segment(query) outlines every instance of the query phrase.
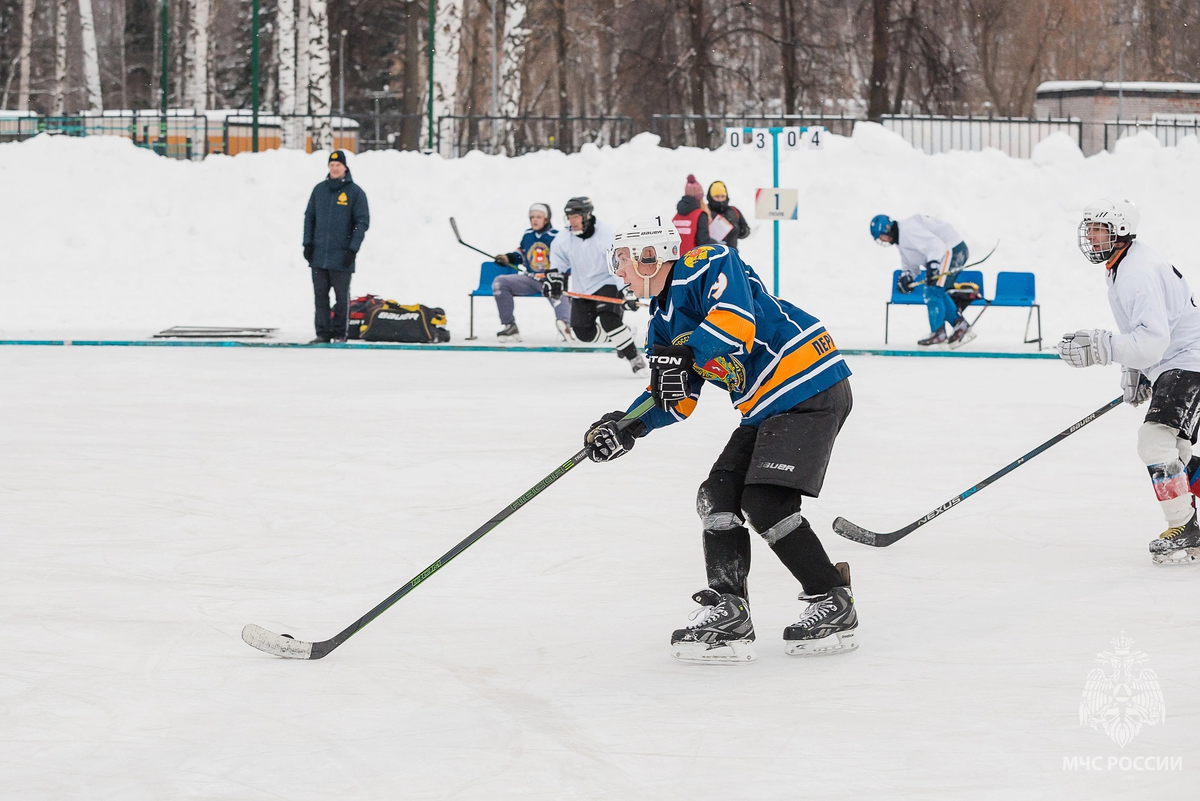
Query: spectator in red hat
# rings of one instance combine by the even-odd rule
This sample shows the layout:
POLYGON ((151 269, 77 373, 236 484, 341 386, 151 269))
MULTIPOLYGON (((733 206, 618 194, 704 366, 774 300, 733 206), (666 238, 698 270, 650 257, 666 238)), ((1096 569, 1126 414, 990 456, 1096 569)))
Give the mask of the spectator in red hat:
POLYGON ((677 204, 677 213, 672 221, 681 238, 681 256, 695 247, 697 227, 700 216, 705 215, 706 223, 711 219, 711 215, 704 201, 704 189, 693 174, 688 174, 683 196, 677 204))

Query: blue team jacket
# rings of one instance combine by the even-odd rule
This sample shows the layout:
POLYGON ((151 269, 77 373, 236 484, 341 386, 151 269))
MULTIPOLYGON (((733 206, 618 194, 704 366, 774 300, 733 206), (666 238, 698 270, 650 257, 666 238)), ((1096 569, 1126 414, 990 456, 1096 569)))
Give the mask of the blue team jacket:
MULTIPOLYGON (((737 252, 723 245, 707 245, 694 248, 674 265, 664 304, 661 296, 651 301, 646 353, 652 353, 655 345, 687 344, 692 348, 696 367, 690 381, 690 395, 669 412, 655 408, 641 417, 650 431, 689 417, 706 380, 724 388, 742 415, 742 425, 758 426, 766 418, 784 412, 852 374, 821 321, 786 301, 773 297, 751 267, 743 262, 737 252)), ((647 390, 628 408, 632 409, 649 397, 647 390)))

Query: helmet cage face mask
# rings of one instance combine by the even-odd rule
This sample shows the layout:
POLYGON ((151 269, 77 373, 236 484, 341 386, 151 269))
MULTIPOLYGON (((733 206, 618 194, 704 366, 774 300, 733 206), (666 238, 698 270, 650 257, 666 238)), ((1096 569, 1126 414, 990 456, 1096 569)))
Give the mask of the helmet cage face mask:
POLYGON ((1117 243, 1117 236, 1114 223, 1110 221, 1102 221, 1085 218, 1080 224, 1078 230, 1078 244, 1081 251, 1090 262, 1096 264, 1104 262, 1110 258, 1117 243), (1099 244, 1093 243, 1092 233, 1103 231, 1099 244))

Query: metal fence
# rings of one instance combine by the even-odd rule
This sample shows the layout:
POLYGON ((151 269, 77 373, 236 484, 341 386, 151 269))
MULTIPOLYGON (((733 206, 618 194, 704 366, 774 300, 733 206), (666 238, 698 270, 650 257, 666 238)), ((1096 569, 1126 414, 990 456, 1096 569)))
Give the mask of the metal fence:
POLYGON ((586 143, 615 147, 628 141, 635 135, 632 117, 616 116, 595 116, 561 117, 525 115, 512 117, 477 115, 448 115, 437 118, 436 151, 447 157, 458 157, 471 150, 514 156, 541 150, 555 149, 570 153, 576 152, 586 143))
MULTIPOLYGON (((358 152, 359 123, 349 116, 327 115, 288 115, 260 114, 258 120, 258 150, 280 149, 302 149, 308 152, 323 149, 342 149, 352 152, 358 152)), ((253 116, 245 111, 225 115, 217 131, 220 140, 210 142, 210 153, 233 155, 254 150, 253 116)))
POLYGON ((1016 158, 1029 158, 1034 147, 1043 139, 1057 132, 1066 132, 1083 148, 1083 123, 1077 120, 1053 118, 1044 119, 1009 117, 910 115, 884 115, 880 121, 883 126, 897 133, 912 145, 928 154, 942 153, 956 150, 977 151, 992 147, 1016 158))
POLYGON ((1120 139, 1131 136, 1135 136, 1142 132, 1151 132, 1162 146, 1174 147, 1184 138, 1188 136, 1200 137, 1200 119, 1186 120, 1116 121, 1103 123, 1103 149, 1112 151, 1120 139))
POLYGON ((724 128, 729 127, 762 127, 823 126, 831 133, 846 136, 851 135, 856 120, 853 116, 817 114, 781 115, 705 115, 683 114, 658 114, 651 117, 651 132, 659 136, 661 146, 672 148, 687 146, 715 149, 724 143, 724 128))
POLYGON ((165 116, 158 112, 140 111, 127 111, 90 115, 51 117, 31 116, 0 120, 0 141, 19 141, 44 133, 77 137, 92 136, 119 136, 130 139, 134 144, 171 158, 190 160, 201 160, 208 152, 209 121, 204 115, 189 111, 170 112, 165 116))

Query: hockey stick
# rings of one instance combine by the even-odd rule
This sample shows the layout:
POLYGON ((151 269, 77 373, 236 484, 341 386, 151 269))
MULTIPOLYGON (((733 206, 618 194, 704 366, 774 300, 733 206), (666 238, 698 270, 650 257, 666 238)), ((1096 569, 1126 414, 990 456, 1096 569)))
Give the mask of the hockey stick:
POLYGON ((1122 404, 1123 398, 1117 397, 1106 405, 1098 409, 1036 448, 932 511, 916 521, 896 531, 888 533, 877 533, 869 531, 841 517, 836 518, 833 524, 833 530, 840 536, 865 544, 877 547, 889 546, 968 498, 987 486, 1077 431, 1100 416, 1122 404))
MULTIPOLYGON (((600 302, 604 302, 618 304, 623 304, 625 300, 605 296, 568 292, 562 293, 573 298, 585 299, 600 302)), ((639 300, 639 306, 644 308, 650 305, 639 300)))
POLYGON ((468 248, 488 257, 490 259, 495 259, 494 255, 490 254, 463 241, 459 233, 455 219, 451 216, 450 220, 450 224, 454 232, 455 237, 460 244, 468 248))
MULTIPOLYGON (((452 548, 391 595, 352 624, 330 639, 318 643, 298 640, 286 634, 276 634, 254 624, 245 625, 241 638, 254 648, 276 656, 292 659, 319 659, 327 655, 384 612, 419 585, 580 463, 588 457, 585 447, 536 484, 512 503, 452 548)), ((653 398, 649 398, 632 410, 618 422, 619 429, 624 430, 654 406, 653 398)))
POLYGON ((1000 240, 997 240, 997 243, 993 247, 989 253, 977 261, 967 265, 960 269, 965 270, 983 263, 996 251, 1000 240))

